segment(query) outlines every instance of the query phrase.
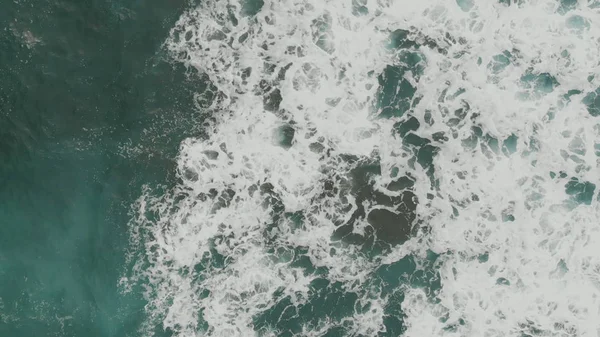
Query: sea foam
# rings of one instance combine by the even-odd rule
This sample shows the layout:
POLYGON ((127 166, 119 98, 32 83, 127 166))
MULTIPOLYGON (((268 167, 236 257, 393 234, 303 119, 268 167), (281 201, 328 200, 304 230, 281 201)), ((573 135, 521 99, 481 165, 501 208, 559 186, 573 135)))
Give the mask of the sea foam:
POLYGON ((183 141, 178 158, 179 185, 169 189, 148 188, 139 200, 131 227, 135 265, 127 280, 146 286, 148 321, 146 335, 157 327, 181 336, 591 336, 599 335, 600 286, 598 177, 599 133, 597 93, 600 31, 598 5, 590 1, 372 1, 265 0, 257 11, 250 11, 248 2, 206 0, 181 16, 165 45, 174 60, 207 77, 212 84, 196 96, 198 109, 206 113, 201 123, 209 136, 183 141))

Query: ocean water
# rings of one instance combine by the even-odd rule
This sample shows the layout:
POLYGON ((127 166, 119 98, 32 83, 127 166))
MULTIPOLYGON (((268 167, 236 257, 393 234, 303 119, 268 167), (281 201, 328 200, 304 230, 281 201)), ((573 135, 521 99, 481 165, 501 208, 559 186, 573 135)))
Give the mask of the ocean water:
POLYGON ((171 28, 187 6, 184 2, 135 1, 1 1, 0 8, 0 336, 140 336, 138 331, 145 318, 143 296, 139 293, 122 295, 117 282, 126 269, 126 252, 129 242, 128 225, 132 204, 140 195, 144 184, 166 184, 174 179, 175 160, 181 139, 198 134, 189 123, 199 114, 193 106, 194 92, 203 84, 202 80, 189 77, 186 69, 171 62, 161 47, 171 28))
POLYGON ((472 1, 323 0, 81 1, 7 1, 0 16, 4 29, 0 34, 0 334, 4 336, 484 336, 600 336, 600 198, 599 194, 600 120, 600 3, 588 0, 472 1))

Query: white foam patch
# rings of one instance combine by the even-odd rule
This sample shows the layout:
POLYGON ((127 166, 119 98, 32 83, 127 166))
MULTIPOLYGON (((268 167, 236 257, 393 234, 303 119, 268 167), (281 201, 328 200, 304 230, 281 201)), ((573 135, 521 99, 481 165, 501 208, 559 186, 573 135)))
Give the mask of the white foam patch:
MULTIPOLYGON (((405 336, 515 336, 528 335, 551 336, 596 336, 600 330, 595 318, 598 314, 597 274, 590 263, 598 253, 590 250, 597 237, 598 204, 596 191, 591 199, 591 205, 574 207, 565 193, 565 180, 551 179, 551 172, 561 171, 582 181, 598 183, 598 166, 592 140, 598 136, 598 123, 580 102, 583 95, 573 96, 569 104, 560 103, 568 90, 594 91, 598 84, 586 78, 597 73, 597 56, 598 27, 589 26, 581 31, 567 28, 569 14, 559 15, 555 3, 540 1, 516 6, 476 4, 465 19, 444 9, 435 19, 449 27, 462 27, 468 53, 455 60, 432 52, 427 55, 430 62, 419 84, 432 98, 450 83, 450 91, 466 88, 462 97, 480 117, 481 128, 501 140, 513 134, 518 138, 517 151, 508 158, 476 147, 467 152, 460 143, 471 130, 463 127, 456 138, 447 142, 435 160, 442 197, 433 201, 428 222, 433 229, 430 240, 435 252, 453 252, 446 257, 441 271, 442 289, 438 295, 439 303, 432 304, 417 290, 409 292, 404 307, 409 317, 409 328, 405 336), (549 73, 560 83, 552 92, 539 88, 523 88, 522 76, 529 71, 534 74, 549 73), (505 50, 516 50, 516 60, 494 76, 484 67, 505 50), (488 254, 487 262, 477 259, 478 254, 488 254), (509 212, 515 221, 502 221, 509 212), (547 118, 548 111, 556 111, 554 119, 547 118), (521 93, 529 90, 526 100, 521 93)), ((577 12, 593 18, 597 13, 582 6, 577 12)), ((448 120, 438 109, 432 110, 440 121, 448 120)))
MULTIPOLYGON (((130 281, 147 282, 148 335, 157 319, 177 336, 273 336, 285 333, 274 327, 255 328, 255 318, 288 297, 296 309, 310 301, 312 280, 324 277, 343 284, 345 291, 357 293, 362 305, 369 303, 372 310, 337 319, 323 317, 318 324, 303 324, 300 336, 321 336, 335 326, 343 326, 351 336, 386 336, 385 309, 393 299, 369 288, 378 267, 396 262, 408 254, 424 259, 427 248, 440 255, 441 288, 433 297, 421 288, 406 286, 403 307, 406 336, 592 336, 600 335, 599 312, 598 189, 578 202, 564 190, 573 177, 572 187, 580 193, 584 182, 599 183, 598 160, 594 146, 600 127, 581 100, 600 86, 598 67, 600 33, 598 8, 583 0, 567 11, 556 1, 530 1, 509 5, 487 1, 359 1, 267 0, 256 16, 243 16, 243 3, 232 1, 206 1, 182 15, 166 44, 174 59, 209 76, 215 91, 198 93, 198 101, 215 100, 201 106, 215 118, 205 121, 209 139, 188 139, 182 144, 178 162, 179 186, 156 198, 149 189, 141 199, 131 234, 142 253, 130 281), (381 164, 381 176, 372 177, 376 189, 389 196, 396 193, 385 189, 395 169, 414 178, 418 220, 424 230, 382 257, 370 258, 358 246, 331 239, 340 223, 347 223, 358 206, 350 192, 327 197, 322 185, 335 174, 334 188, 343 191, 358 163, 340 159, 342 154, 381 164), (413 133, 428 140, 443 131, 448 141, 434 143, 440 149, 433 158, 435 184, 419 164, 411 164, 412 149, 392 130, 401 117, 377 118, 378 77, 388 65, 400 65, 400 54, 388 48, 390 32, 405 29, 422 44, 417 51, 424 57, 422 74, 405 73, 404 78, 418 89, 410 114, 421 126, 413 133), (325 276, 294 264, 297 254, 307 255, 313 267, 325 270, 325 276), (301 212, 305 218, 299 226, 282 212, 301 212)), ((364 220, 353 228, 359 235, 369 226, 364 220)), ((385 206, 364 202, 365 212, 385 206)))

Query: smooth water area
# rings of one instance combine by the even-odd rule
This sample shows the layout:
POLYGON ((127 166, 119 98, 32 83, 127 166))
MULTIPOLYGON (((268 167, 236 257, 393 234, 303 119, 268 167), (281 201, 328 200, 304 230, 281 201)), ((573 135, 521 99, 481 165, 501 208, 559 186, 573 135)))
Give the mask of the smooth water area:
POLYGON ((193 108, 193 92, 203 81, 188 81, 185 68, 174 66, 166 60, 161 47, 171 27, 185 7, 184 1, 3 1, 0 12, 0 213, 0 336, 135 336, 144 317, 144 301, 139 292, 125 296, 119 292, 118 281, 125 267, 130 206, 140 194, 143 184, 167 183, 173 179, 174 161, 180 142, 193 129, 188 122, 197 113, 193 108))

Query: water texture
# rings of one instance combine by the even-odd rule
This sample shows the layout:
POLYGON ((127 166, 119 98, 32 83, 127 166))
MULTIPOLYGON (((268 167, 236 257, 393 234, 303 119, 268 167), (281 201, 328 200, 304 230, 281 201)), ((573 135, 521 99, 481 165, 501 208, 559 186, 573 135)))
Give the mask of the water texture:
POLYGON ((0 15, 0 336, 139 336, 138 330, 145 318, 143 297, 138 293, 125 296, 119 292, 118 281, 125 267, 125 255, 129 240, 127 225, 132 202, 140 195, 143 184, 166 183, 174 178, 174 161, 180 141, 193 133, 188 121, 198 114, 193 108, 193 92, 204 82, 188 78, 186 68, 174 66, 165 55, 162 45, 171 27, 183 11, 185 2, 140 1, 135 3, 99 1, 3 1, 0 15))
POLYGON ((2 34, 2 82, 11 84, 2 93, 0 244, 0 327, 15 335, 114 336, 599 336, 600 297, 599 219, 600 95, 600 2, 537 0, 526 1, 268 0, 205 0, 194 2, 89 2, 44 4, 11 3, 9 12, 0 16, 8 27, 2 34))

